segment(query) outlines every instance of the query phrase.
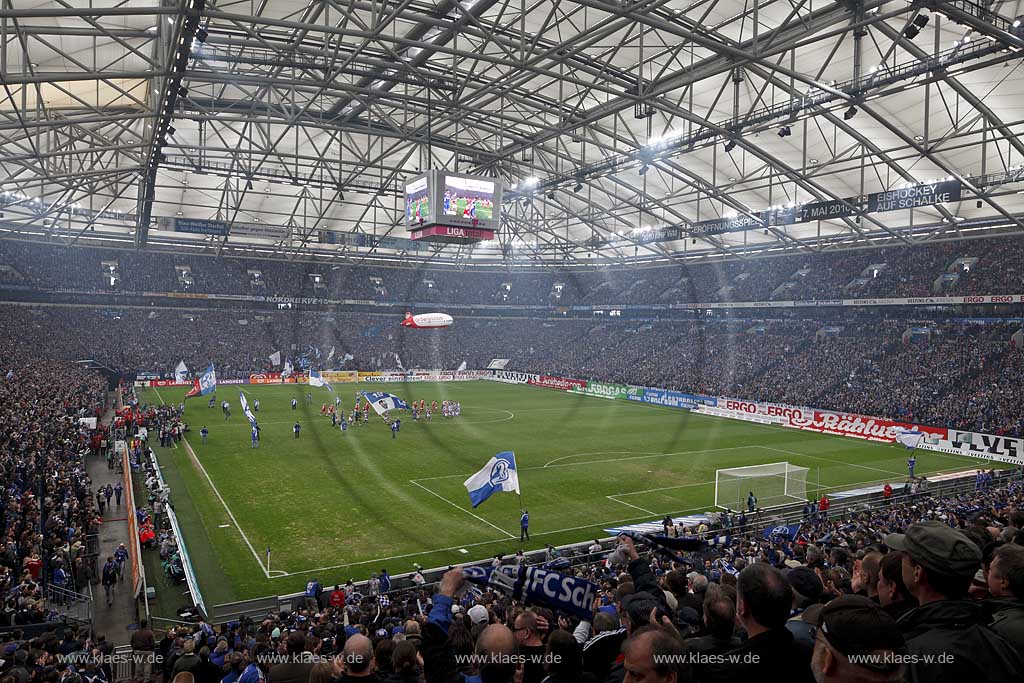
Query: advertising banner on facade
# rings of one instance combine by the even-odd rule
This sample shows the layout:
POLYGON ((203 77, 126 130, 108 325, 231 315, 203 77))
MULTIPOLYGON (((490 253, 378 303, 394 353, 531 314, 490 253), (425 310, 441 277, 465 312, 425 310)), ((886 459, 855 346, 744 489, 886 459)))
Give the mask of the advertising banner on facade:
POLYGON ((714 407, 717 403, 718 399, 714 397, 687 394, 685 393, 654 388, 643 388, 638 393, 626 395, 627 399, 656 405, 691 410, 704 406, 714 407))
POLYGON ((617 399, 624 400, 631 396, 642 396, 643 392, 641 388, 618 384, 612 384, 593 381, 588 381, 584 387, 574 387, 570 390, 574 393, 608 399, 617 399))
POLYGON ((919 448, 951 454, 968 456, 1018 465, 1024 464, 1024 440, 1010 437, 961 431, 949 429, 947 439, 942 439, 935 443, 922 442, 919 448))
POLYGON ((359 372, 355 371, 326 371, 326 370, 321 373, 324 380, 330 383, 353 383, 358 381, 359 372))
POLYGON ((496 381, 513 384, 526 384, 533 383, 539 380, 539 375, 530 373, 502 370, 492 371, 489 378, 496 381))
POLYGON ((541 375, 535 380, 531 380, 529 384, 542 387, 570 391, 576 388, 581 388, 586 386, 587 382, 582 380, 545 375, 541 375))

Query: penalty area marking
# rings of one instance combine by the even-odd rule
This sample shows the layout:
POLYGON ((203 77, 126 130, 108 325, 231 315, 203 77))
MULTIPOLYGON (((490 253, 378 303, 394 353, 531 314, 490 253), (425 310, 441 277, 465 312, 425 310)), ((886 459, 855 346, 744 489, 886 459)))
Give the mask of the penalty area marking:
POLYGON ((413 484, 458 509, 473 517, 479 521, 501 532, 510 538, 515 538, 514 535, 501 528, 472 512, 426 487, 414 480, 408 480, 413 484))

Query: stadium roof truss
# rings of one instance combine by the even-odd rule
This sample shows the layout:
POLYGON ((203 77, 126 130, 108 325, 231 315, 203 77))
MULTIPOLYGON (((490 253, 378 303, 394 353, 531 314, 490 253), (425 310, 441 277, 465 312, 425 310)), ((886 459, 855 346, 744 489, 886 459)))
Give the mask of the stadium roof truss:
POLYGON ((1024 66, 1024 3, 789 0, 396 0, 119 0, 9 2, 0 3, 0 206, 0 236, 285 258, 408 259, 442 263, 558 266, 641 263, 926 241, 1024 230, 1024 66), (506 187, 502 228, 494 241, 471 246, 410 244, 405 238, 403 181, 428 167, 497 176, 506 187), (939 178, 959 179, 965 189, 958 203, 709 235, 694 230, 697 222, 789 204, 850 198, 939 178), (249 225, 226 237, 173 231, 178 217, 249 225), (648 240, 651 227, 679 229, 673 241, 648 240))

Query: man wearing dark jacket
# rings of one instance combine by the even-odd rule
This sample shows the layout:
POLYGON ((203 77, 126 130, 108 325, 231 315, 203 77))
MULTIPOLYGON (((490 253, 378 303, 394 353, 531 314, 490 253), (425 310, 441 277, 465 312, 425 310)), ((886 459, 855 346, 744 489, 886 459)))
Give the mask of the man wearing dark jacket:
POLYGON ((903 580, 902 567, 902 560, 904 553, 896 551, 883 555, 879 565, 879 574, 877 582, 877 595, 880 605, 889 615, 898 620, 903 614, 917 606, 916 600, 911 596, 903 580))
POLYGON ((732 683, 736 681, 786 681, 790 683, 814 683, 810 668, 810 653, 796 644, 793 636, 786 626, 792 603, 792 591, 788 582, 778 570, 766 563, 758 562, 747 566, 739 575, 737 586, 737 614, 749 637, 744 644, 726 653, 725 661, 708 665, 699 674, 699 683, 732 683))
POLYGON ((910 525, 904 534, 889 534, 884 543, 892 549, 903 551, 903 579, 909 591, 917 600, 920 606, 905 613, 898 621, 906 639, 909 654, 919 658, 910 663, 907 680, 911 683, 961 683, 965 681, 985 681, 989 683, 1010 683, 1024 677, 1024 663, 1008 642, 986 626, 987 616, 982 603, 966 600, 971 580, 981 565, 981 550, 961 532, 937 521, 928 521, 910 525))
POLYGON ((1003 545, 997 549, 991 562, 988 577, 989 592, 994 599, 988 602, 994 613, 990 628, 1014 645, 1018 652, 1024 652, 1024 546, 1016 545, 1003 545))
POLYGON ((311 670, 315 667, 310 653, 305 653, 306 637, 303 631, 295 631, 288 635, 286 642, 287 661, 278 662, 271 666, 269 673, 269 683, 308 683, 311 670))

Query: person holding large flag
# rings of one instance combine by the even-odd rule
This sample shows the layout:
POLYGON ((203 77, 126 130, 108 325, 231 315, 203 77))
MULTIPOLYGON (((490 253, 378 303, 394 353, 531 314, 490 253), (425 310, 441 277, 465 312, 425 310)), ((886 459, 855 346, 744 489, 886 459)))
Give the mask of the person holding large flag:
POLYGON ((369 405, 372 405, 375 411, 379 416, 392 410, 401 409, 409 409, 408 404, 398 397, 394 395, 383 392, 368 392, 364 391, 360 393, 366 398, 369 405))
POLYGON ((186 394, 185 399, 203 395, 207 395, 216 391, 217 380, 214 365, 211 363, 204 373, 199 377, 194 380, 193 388, 186 394))
POLYGON ((484 467, 464 482, 473 508, 477 507, 497 491, 514 492, 521 495, 514 452, 506 451, 493 456, 484 467))
POLYGON ((317 387, 325 387, 330 393, 334 391, 330 384, 325 380, 323 378, 321 372, 314 368, 311 368, 308 376, 308 382, 310 386, 317 387))

